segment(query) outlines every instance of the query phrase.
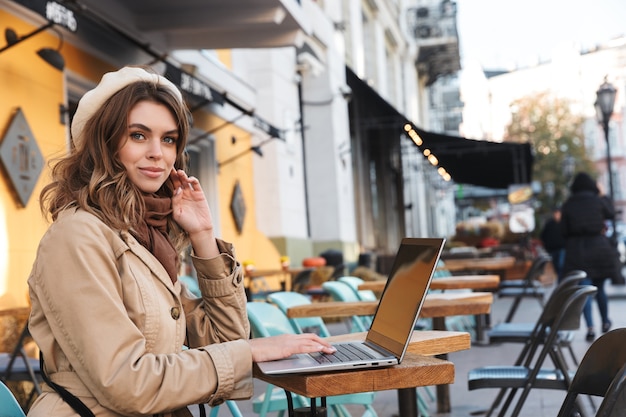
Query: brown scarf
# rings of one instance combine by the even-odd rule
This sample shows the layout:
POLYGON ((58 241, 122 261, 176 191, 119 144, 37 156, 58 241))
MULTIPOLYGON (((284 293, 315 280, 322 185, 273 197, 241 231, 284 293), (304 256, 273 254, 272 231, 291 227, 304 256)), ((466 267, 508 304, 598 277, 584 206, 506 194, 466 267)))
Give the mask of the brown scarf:
POLYGON ((178 263, 178 257, 176 251, 169 238, 167 230, 167 218, 172 213, 171 202, 171 198, 145 194, 143 195, 146 208, 146 212, 144 220, 132 233, 135 238, 159 260, 168 273, 173 284, 177 281, 178 263))

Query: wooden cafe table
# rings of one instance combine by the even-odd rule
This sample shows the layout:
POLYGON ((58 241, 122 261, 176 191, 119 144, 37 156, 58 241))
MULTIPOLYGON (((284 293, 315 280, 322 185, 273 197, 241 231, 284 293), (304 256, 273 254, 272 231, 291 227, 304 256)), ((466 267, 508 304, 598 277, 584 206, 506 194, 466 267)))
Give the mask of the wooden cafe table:
MULTIPOLYGON (((493 295, 489 292, 474 292, 470 293, 445 293, 427 294, 420 314, 420 318, 444 318, 448 316, 484 314, 489 313, 493 302, 493 295)), ((332 301, 326 301, 291 307, 287 311, 287 316, 291 318, 310 317, 347 317, 355 315, 374 315, 379 301, 362 301, 354 302, 332 301)), ((445 330, 445 328, 440 328, 436 330, 445 330)))
MULTIPOLYGON (((470 293, 446 293, 428 294, 425 299, 420 314, 420 318, 431 318, 433 322, 433 329, 442 331, 446 329, 445 320, 446 316, 489 314, 493 300, 493 294, 489 292, 472 292, 470 293)), ((355 302, 327 301, 291 307, 287 311, 287 316, 291 318, 306 317, 349 317, 355 315, 374 315, 379 301, 363 301, 355 302)), ((398 389, 400 416, 412 415, 416 414, 405 412, 416 405, 415 389, 398 389)), ((437 384, 437 408, 439 413, 450 412, 449 383, 437 384)), ((432 353, 446 359, 448 351, 438 353, 432 353)))
POLYGON ((514 266, 516 261, 516 258, 512 256, 499 256, 501 257, 478 258, 456 259, 445 260, 444 265, 437 269, 443 269, 450 272, 473 271, 504 271, 514 266))
MULTIPOLYGON (((478 290, 494 290, 498 288, 500 281, 499 275, 488 275, 457 275, 449 277, 436 278, 431 281, 430 289, 443 291, 448 290, 470 289, 475 291, 478 290)), ((476 341, 479 343, 484 343, 484 330, 487 317, 485 314, 475 315, 476 323, 476 341)), ((360 290, 370 290, 381 293, 386 285, 386 280, 381 280, 377 281, 367 281, 357 287, 360 290)))
POLYGON ((252 282, 256 279, 271 277, 278 280, 280 287, 282 291, 291 291, 294 279, 299 273, 312 268, 302 267, 298 267, 294 268, 290 267, 291 268, 269 269, 251 269, 245 270, 245 274, 244 276, 247 281, 246 286, 246 291, 249 299, 251 299, 251 290, 252 282))
MULTIPOLYGON (((484 290, 497 289, 499 285, 500 281, 499 275, 491 274, 493 275, 457 275, 449 277, 435 278, 431 282, 430 289, 437 290, 452 290, 461 289, 484 290)), ((371 290, 375 292, 382 292, 386 284, 387 280, 380 280, 376 281, 366 281, 359 285, 358 290, 371 290)))
MULTIPOLYGON (((432 331, 414 331, 405 356, 401 364, 389 367, 328 372, 309 374, 269 375, 264 374, 255 366, 253 371, 254 377, 282 388, 289 392, 299 394, 311 398, 324 398, 330 396, 362 392, 398 389, 400 416, 417 417, 417 410, 415 388, 421 386, 442 385, 454 382, 454 365, 449 361, 432 357, 434 355, 469 349, 471 344, 469 334, 464 332, 432 331)), ((366 333, 362 332, 329 337, 328 340, 334 342, 341 341, 364 340, 366 333)))

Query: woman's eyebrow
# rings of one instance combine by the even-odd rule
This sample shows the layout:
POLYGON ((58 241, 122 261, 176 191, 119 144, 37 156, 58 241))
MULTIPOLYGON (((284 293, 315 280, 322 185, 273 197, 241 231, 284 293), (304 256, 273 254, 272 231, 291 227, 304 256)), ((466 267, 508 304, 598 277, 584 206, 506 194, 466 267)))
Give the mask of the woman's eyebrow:
MULTIPOLYGON (((152 129, 145 125, 141 123, 131 123, 130 125, 129 123, 129 128, 137 128, 143 130, 152 132, 152 129)), ((165 134, 176 134, 178 133, 178 129, 171 129, 173 130, 166 131, 165 134)))
POLYGON ((129 128, 138 128, 143 130, 152 131, 149 127, 141 123, 131 123, 130 125, 129 123, 129 128))

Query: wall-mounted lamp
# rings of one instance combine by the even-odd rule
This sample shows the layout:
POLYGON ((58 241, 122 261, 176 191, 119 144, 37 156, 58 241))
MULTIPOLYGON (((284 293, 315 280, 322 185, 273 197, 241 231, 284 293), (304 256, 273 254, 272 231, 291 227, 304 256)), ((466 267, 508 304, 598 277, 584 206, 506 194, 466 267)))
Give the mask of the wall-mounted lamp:
POLYGON ((260 146, 256 145, 258 146, 253 146, 249 149, 254 152, 255 152, 258 156, 263 157, 263 153, 260 146))
POLYGON ((266 140, 239 153, 225 160, 217 163, 219 168, 243 156, 249 152, 253 152, 259 156, 259 157, 263 157, 263 153, 261 147, 266 143, 275 138, 270 138, 266 140))
MULTIPOLYGON (((213 128, 202 133, 195 137, 188 140, 188 145, 194 144, 202 139, 209 137, 212 134, 230 125, 235 123, 236 121, 244 116, 249 116, 252 114, 244 112, 234 118, 230 120, 226 121, 219 125, 213 128)), ((231 138, 231 143, 235 144, 236 139, 233 135, 231 138)))
MULTIPOLYGON (((48 22, 48 23, 23 36, 18 36, 14 30, 10 28, 5 28, 5 35, 6 45, 0 49, 0 53, 1 53, 18 44, 54 26, 55 22, 48 22)), ((63 39, 62 34, 58 31, 60 43, 56 49, 48 48, 42 48, 36 52, 37 54, 50 65, 58 70, 62 71, 64 67, 64 59, 59 51, 63 43, 63 39)))

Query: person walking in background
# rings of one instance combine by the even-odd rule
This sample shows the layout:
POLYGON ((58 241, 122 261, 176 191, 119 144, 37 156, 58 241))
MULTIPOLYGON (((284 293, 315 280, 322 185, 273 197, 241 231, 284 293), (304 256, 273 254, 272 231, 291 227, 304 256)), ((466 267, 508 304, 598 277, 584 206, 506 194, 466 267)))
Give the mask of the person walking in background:
POLYGON ((46 380, 43 392, 29 410, 29 417, 95 415, 99 417, 144 416, 191 417, 188 404, 221 404, 224 400, 249 398, 253 393, 252 362, 285 358, 295 353, 334 352, 328 343, 314 334, 278 336, 248 340, 250 328, 247 316, 242 265, 236 260, 234 247, 215 236, 212 215, 199 180, 185 173, 185 152, 190 116, 179 90, 170 81, 147 68, 127 67, 104 75, 100 83, 81 98, 71 125, 73 149, 52 166, 52 182, 43 188, 40 201, 42 210, 53 221, 40 243, 28 283, 32 307, 29 323, 30 332, 41 351, 46 380), (202 297, 194 297, 177 278, 180 255, 189 245, 202 297))
MULTIPOLYGON (((614 248, 606 234, 605 220, 615 217, 615 211, 610 199, 602 194, 596 182, 589 174, 582 172, 576 174, 570 188, 571 194, 561 209, 561 229, 566 241, 563 273, 566 274, 573 270, 584 270, 587 274, 587 278, 581 283, 592 284, 598 288, 595 296, 602 321, 601 329, 604 333, 610 330, 611 326, 608 311, 608 301, 604 286, 606 279, 615 279, 620 273, 614 248)), ((595 338, 595 333, 592 313, 591 298, 589 298, 583 309, 583 313, 588 329, 586 339, 592 342, 595 338)))
POLYGON ((561 218, 561 211, 559 207, 554 207, 552 211, 551 216, 545 223, 540 234, 540 238, 545 249, 551 257, 553 266, 557 277, 557 281, 560 282, 563 277, 563 267, 565 255, 565 239, 562 233, 560 222, 561 218))

